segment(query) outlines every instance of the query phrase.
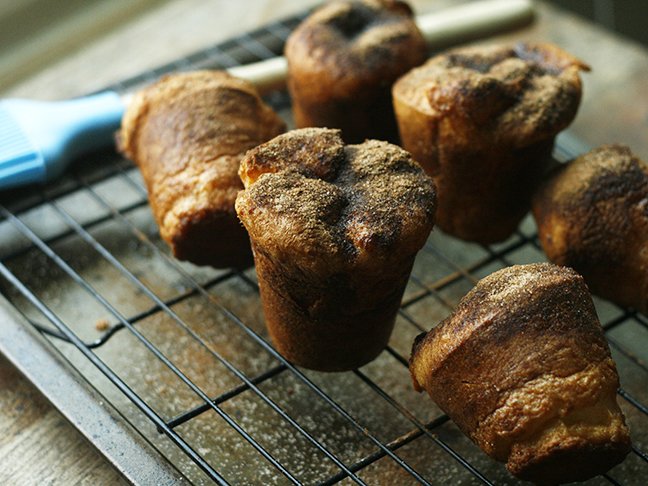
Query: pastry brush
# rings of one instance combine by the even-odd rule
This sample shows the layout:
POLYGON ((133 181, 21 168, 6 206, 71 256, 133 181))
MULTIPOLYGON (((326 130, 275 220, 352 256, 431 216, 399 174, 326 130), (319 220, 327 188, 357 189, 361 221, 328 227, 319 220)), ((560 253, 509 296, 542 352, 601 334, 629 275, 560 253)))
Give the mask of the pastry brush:
POLYGON ((113 139, 113 133, 119 126, 126 102, 115 92, 107 91, 95 95, 63 101, 52 102, 17 99, 0 100, 0 190, 27 184, 46 182, 61 174, 71 159, 90 150, 110 145, 113 139))
MULTIPOLYGON (((70 161, 86 152, 113 144, 113 133, 118 129, 128 98, 109 91, 85 97, 63 101, 50 102, 15 99, 0 101, 0 191, 27 184, 47 182, 62 173, 70 161)), ((417 17, 417 23, 430 47, 436 49, 524 24, 533 18, 533 5, 531 0, 482 0, 417 17)), ((262 93, 280 86, 285 82, 287 68, 285 57, 276 57, 268 60, 228 69, 231 74, 252 81, 262 93)))

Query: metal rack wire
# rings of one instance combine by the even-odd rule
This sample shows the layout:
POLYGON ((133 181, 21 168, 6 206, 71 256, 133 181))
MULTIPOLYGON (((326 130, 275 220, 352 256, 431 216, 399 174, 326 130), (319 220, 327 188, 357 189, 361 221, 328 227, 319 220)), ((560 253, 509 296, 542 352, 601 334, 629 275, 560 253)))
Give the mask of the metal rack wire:
MULTIPOLYGON (((330 375, 309 372, 293 366, 272 348, 263 327, 254 272, 220 271, 199 268, 174 260, 160 241, 148 208, 145 189, 135 168, 114 154, 98 154, 54 185, 22 195, 10 194, 0 201, 0 290, 35 328, 137 429, 192 482, 243 483, 253 482, 335 484, 339 482, 406 484, 469 483, 516 484, 503 468, 476 449, 426 397, 415 395, 410 384, 406 361, 413 336, 434 326, 479 278, 509 264, 543 260, 532 222, 526 220, 514 237, 499 246, 483 247, 462 243, 435 232, 417 259, 389 346, 376 361, 354 372, 330 375)), ((621 465, 591 483, 638 484, 648 475, 648 368, 647 364, 648 320, 642 315, 596 300, 597 307, 621 374, 620 402, 630 422, 634 444, 631 456, 621 465)), ((235 66, 279 54, 288 33, 302 18, 296 17, 266 27, 110 87, 124 92, 170 71, 235 66)), ((268 101, 284 113, 290 102, 286 93, 275 93, 268 101)))

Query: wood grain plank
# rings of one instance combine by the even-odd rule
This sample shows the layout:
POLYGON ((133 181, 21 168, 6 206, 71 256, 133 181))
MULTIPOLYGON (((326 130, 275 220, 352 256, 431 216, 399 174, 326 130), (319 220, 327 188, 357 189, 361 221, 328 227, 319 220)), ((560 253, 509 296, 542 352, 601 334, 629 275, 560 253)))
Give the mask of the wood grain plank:
POLYGON ((0 436, 0 484, 7 485, 62 484, 127 484, 120 475, 42 396, 4 357, 0 355, 0 428, 3 432, 0 436))

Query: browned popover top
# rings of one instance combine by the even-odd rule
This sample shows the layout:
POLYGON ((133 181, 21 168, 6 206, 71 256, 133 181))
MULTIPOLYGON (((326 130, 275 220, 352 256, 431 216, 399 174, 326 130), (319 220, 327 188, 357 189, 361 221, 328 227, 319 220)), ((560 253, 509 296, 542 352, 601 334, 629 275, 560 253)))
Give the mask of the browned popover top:
POLYGON ((548 238, 548 253, 552 260, 560 264, 567 264, 586 248, 591 263, 612 257, 619 260, 626 259, 628 239, 634 225, 642 235, 648 235, 648 165, 635 156, 628 147, 620 145, 603 145, 558 168, 552 176, 540 189, 534 199, 534 211, 542 222, 552 215, 561 228, 552 227, 552 231, 557 234, 548 238), (556 236, 568 236, 573 234, 572 238, 557 238, 556 236))
MULTIPOLYGON (((480 131, 488 133, 488 142, 516 146, 524 146, 553 136, 568 125, 574 117, 580 102, 581 90, 580 70, 590 70, 587 65, 556 46, 544 43, 519 43, 514 46, 501 45, 460 48, 432 58, 422 66, 412 70, 397 81, 393 89, 394 97, 435 119, 450 117, 462 121, 469 130, 462 130, 474 137, 480 131)), ((470 146, 470 140, 458 140, 457 145, 470 146)), ((457 124, 455 136, 460 137, 462 131, 457 124)))
MULTIPOLYGON (((424 387, 426 378, 433 375, 451 356, 478 332, 490 338, 490 350, 513 335, 532 331, 533 321, 537 321, 540 315, 545 322, 539 324, 548 338, 568 332, 590 333, 593 323, 599 323, 592 302, 582 277, 572 269, 548 263, 537 263, 525 265, 516 265, 502 269, 480 280, 475 287, 462 298, 452 315, 426 334, 421 334, 414 343, 411 360, 415 389, 420 390, 424 387), (568 322, 560 318, 546 319, 566 305, 571 308, 577 306, 586 310, 578 321, 568 322), (423 348, 427 348, 424 361, 418 358, 423 348)), ((601 348, 595 351, 603 357, 610 356, 600 326, 588 339, 600 342, 601 348)), ((471 375, 468 369, 456 369, 457 374, 471 375)), ((510 380, 522 380, 523 376, 510 376, 510 380)), ((466 366, 473 367, 477 361, 470 361, 466 366)))
POLYGON ((288 132, 250 151, 242 161, 240 175, 246 189, 238 194, 236 210, 254 242, 276 256, 293 260, 304 268, 320 269, 325 273, 353 268, 357 265, 367 268, 379 268, 387 262, 409 258, 423 246, 433 226, 436 198, 434 184, 407 151, 385 142, 370 140, 358 145, 344 145, 338 129, 307 128, 288 132))
POLYGON ((412 11, 406 3, 396 0, 337 0, 325 4, 299 25, 287 40, 285 52, 289 65, 290 76, 300 76, 302 85, 307 85, 312 97, 320 96, 324 99, 340 97, 346 98, 364 88, 373 94, 377 86, 387 87, 406 70, 421 63, 425 58, 426 47, 425 42, 413 19, 412 11))

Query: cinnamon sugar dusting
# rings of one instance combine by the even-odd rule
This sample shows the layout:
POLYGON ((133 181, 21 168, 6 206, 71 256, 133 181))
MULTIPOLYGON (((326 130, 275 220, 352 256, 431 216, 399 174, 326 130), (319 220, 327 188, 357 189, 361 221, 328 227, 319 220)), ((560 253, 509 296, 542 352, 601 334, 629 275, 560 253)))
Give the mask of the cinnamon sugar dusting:
MULTIPOLYGON (((420 337, 415 344, 411 360, 420 353, 422 349, 434 342, 435 351, 432 356, 428 355, 425 362, 419 365, 428 370, 441 366, 447 355, 462 345, 479 328, 485 329, 497 322, 517 315, 523 317, 531 301, 547 294, 547 289, 556 289, 561 286, 574 285, 574 281, 585 288, 581 277, 571 269, 547 263, 538 263, 525 265, 516 265, 502 269, 480 280, 476 286, 463 297, 453 314, 425 335, 420 337)), ((511 326, 512 333, 516 326, 511 326)))
POLYGON ((364 0, 362 1, 338 1, 329 3, 310 16, 299 28, 297 35, 302 31, 309 33, 308 37, 313 46, 329 44, 338 48, 330 51, 333 56, 344 55, 340 50, 353 52, 360 57, 371 55, 373 51, 384 50, 391 43, 411 37, 416 30, 412 18, 412 12, 407 5, 400 2, 385 2, 364 0))
POLYGON ((432 226, 435 207, 435 189, 432 181, 403 149, 384 142, 371 140, 359 145, 344 146, 338 130, 309 128, 293 131, 278 137, 248 153, 241 166, 241 176, 247 187, 238 197, 236 206, 239 216, 255 241, 277 248, 310 256, 325 254, 340 263, 357 258, 366 252, 374 256, 386 257, 396 248, 414 253, 422 246, 432 226))
POLYGON ((476 124, 483 124, 504 140, 521 141, 527 143, 541 134, 564 128, 573 117, 580 101, 581 82, 578 73, 582 70, 590 70, 587 65, 554 45, 521 43, 514 46, 483 46, 458 49, 431 59, 424 65, 411 71, 400 79, 394 87, 394 94, 402 101, 410 104, 425 112, 436 113, 439 117, 454 116, 476 124))

